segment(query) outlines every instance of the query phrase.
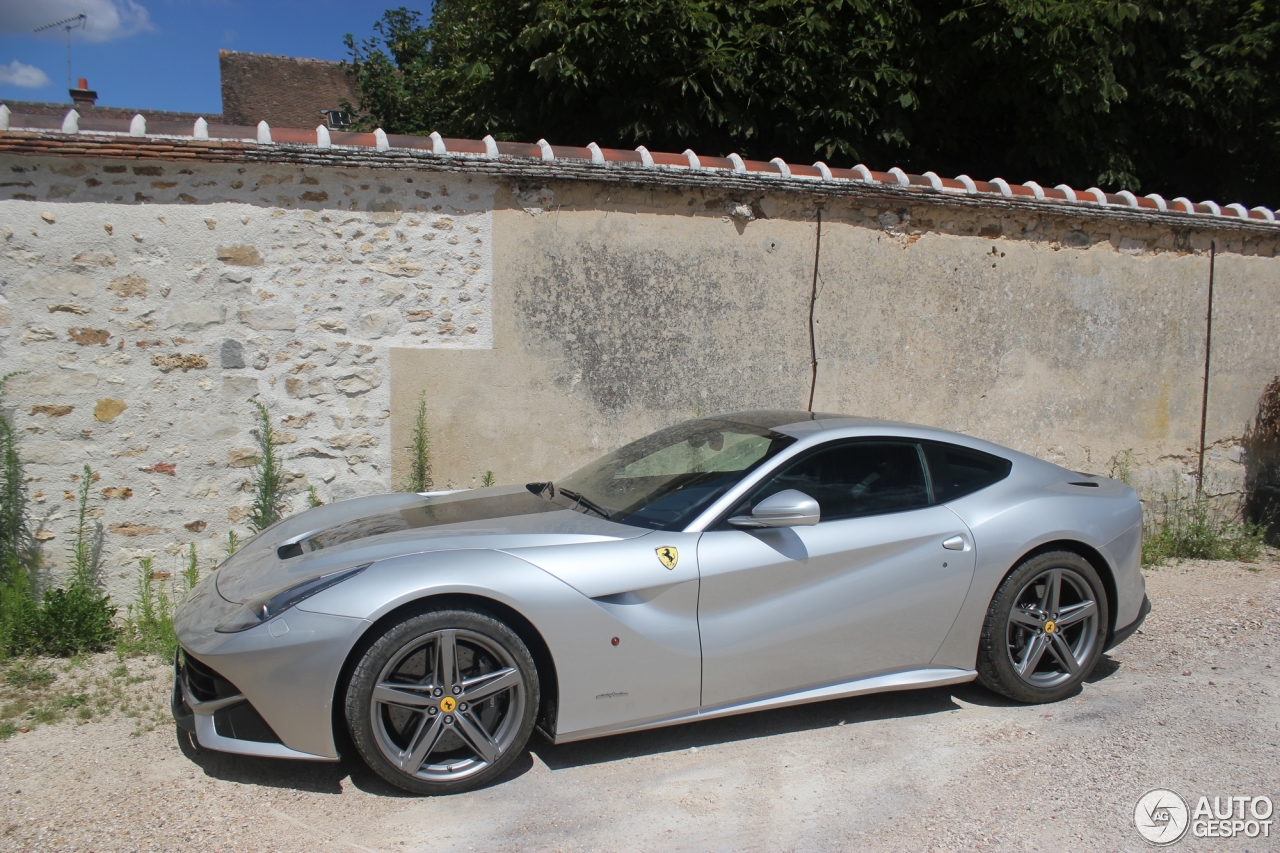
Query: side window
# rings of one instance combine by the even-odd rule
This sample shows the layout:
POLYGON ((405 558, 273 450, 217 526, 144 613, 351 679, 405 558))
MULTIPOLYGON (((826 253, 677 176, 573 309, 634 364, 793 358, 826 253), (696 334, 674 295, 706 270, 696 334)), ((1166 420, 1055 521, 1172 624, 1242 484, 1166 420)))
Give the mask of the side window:
POLYGON ((818 501, 823 521, 897 512, 929 506, 929 491, 918 446, 913 442, 860 440, 821 448, 788 465, 755 490, 736 512, 749 512, 751 507, 768 496, 789 489, 798 489, 818 501))
POLYGON ((929 469, 935 500, 940 503, 950 501, 984 488, 1005 478, 1011 470, 1012 464, 1009 460, 978 451, 949 444, 926 442, 923 446, 929 469))

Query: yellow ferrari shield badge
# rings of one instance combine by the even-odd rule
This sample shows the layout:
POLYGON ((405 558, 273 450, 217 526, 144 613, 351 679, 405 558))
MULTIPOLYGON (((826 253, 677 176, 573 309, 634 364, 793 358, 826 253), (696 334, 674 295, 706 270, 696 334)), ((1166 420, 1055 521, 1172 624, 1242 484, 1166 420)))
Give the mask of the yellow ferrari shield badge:
POLYGON ((660 562, 669 570, 673 570, 678 562, 678 549, 671 546, 664 546, 654 549, 660 562))

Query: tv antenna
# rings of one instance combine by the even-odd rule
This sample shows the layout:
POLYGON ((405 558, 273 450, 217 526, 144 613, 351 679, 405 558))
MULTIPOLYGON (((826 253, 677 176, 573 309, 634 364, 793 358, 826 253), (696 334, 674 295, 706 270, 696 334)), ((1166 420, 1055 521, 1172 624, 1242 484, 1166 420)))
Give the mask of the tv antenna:
POLYGON ((86 13, 81 14, 50 23, 35 29, 34 32, 38 33, 47 30, 58 28, 62 28, 66 31, 67 49, 67 73, 68 89, 70 89, 72 80, 71 67, 71 31, 75 28, 85 28, 87 21, 86 13))

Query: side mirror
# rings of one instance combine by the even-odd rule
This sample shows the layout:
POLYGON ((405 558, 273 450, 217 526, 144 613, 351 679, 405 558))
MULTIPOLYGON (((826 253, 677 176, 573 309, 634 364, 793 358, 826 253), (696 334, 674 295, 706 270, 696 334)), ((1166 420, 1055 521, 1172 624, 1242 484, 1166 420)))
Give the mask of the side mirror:
POLYGON ((786 490, 768 497, 756 505, 749 516, 738 516, 728 519, 732 526, 744 528, 778 528, 817 525, 820 520, 820 507, 815 499, 797 490, 786 490))

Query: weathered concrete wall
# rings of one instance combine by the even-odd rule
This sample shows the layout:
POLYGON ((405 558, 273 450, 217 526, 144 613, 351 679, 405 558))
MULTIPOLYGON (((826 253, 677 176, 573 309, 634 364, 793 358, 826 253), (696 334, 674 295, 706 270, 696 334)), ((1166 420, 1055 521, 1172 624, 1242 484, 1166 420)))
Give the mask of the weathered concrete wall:
MULTIPOLYGON (((456 353, 395 349, 392 353, 392 379, 396 403, 426 390, 436 442, 434 458, 437 485, 475 485, 487 469, 503 482, 519 482, 562 474, 593 457, 682 417, 743 408, 802 408, 807 404, 810 370, 808 315, 816 225, 812 212, 784 203, 747 228, 729 216, 722 202, 699 193, 624 192, 622 201, 608 203, 594 187, 568 184, 541 195, 500 193, 495 218, 494 350, 456 353)), ((408 444, 412 407, 393 405, 392 444, 399 451, 408 444)), ((406 471, 407 456, 397 455, 393 470, 406 471)))
MULTIPOLYGON (((1107 473, 1127 455, 1137 484, 1151 494, 1188 486, 1197 464, 1210 246, 1215 235, 1132 224, 1081 223, 1051 215, 1010 218, 929 207, 823 205, 820 248, 815 204, 787 198, 721 196, 703 189, 675 191, 561 184, 537 189, 499 196, 495 222, 495 348, 481 353, 393 350, 392 446, 407 445, 410 408, 397 402, 426 390, 436 437, 435 471, 440 485, 472 485, 490 468, 502 483, 554 477, 648 430, 695 414, 761 406, 805 408, 810 390, 809 302, 816 260, 818 275, 813 325, 818 361, 814 408, 938 425, 978 435, 1081 470, 1107 473)), ((1206 468, 1208 489, 1219 494, 1238 491, 1242 478, 1238 441, 1265 384, 1280 368, 1280 265, 1274 243, 1219 236, 1206 468)))
POLYGON ((492 341, 491 281, 493 184, 481 179, 218 165, 15 160, 3 164, 8 200, 0 200, 0 354, 4 372, 25 371, 9 381, 4 403, 18 426, 45 551, 57 568, 73 535, 75 477, 87 462, 101 478, 92 489, 106 533, 107 564, 113 592, 128 590, 137 556, 157 555, 156 568, 168 569, 166 554, 194 541, 206 563, 219 557, 229 529, 247 536, 248 483, 254 452, 252 396, 267 404, 280 430, 292 509, 304 508, 309 486, 324 502, 390 488, 390 347, 488 348, 492 341))

